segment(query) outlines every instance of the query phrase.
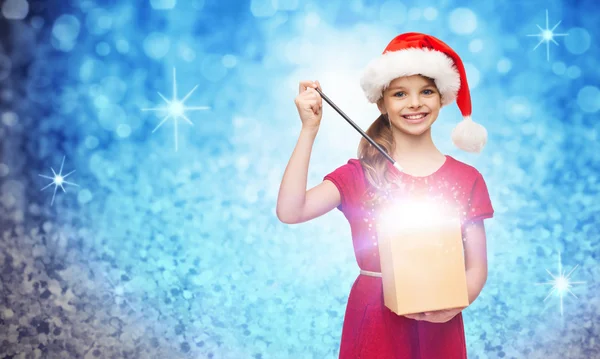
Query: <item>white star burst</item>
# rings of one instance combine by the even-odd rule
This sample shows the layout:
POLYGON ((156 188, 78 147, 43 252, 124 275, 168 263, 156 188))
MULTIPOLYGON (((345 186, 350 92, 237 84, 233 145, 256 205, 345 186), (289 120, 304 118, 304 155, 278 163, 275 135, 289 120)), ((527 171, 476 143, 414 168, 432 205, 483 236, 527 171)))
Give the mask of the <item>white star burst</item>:
POLYGON ((532 51, 536 49, 540 45, 545 42, 547 50, 547 61, 549 61, 549 42, 551 41, 557 45, 559 45, 554 39, 555 36, 568 36, 568 34, 558 34, 553 32, 558 26, 562 22, 560 21, 551 29, 549 29, 548 9, 546 11, 546 28, 542 29, 539 25, 535 25, 542 31, 538 34, 531 34, 526 36, 532 36, 541 37, 540 42, 536 45, 532 51))
POLYGON ((573 272, 577 269, 578 265, 573 268, 566 276, 562 269, 561 257, 559 251, 558 256, 558 275, 556 276, 551 273, 546 269, 552 278, 552 280, 547 282, 541 283, 535 283, 539 285, 544 285, 551 284, 552 288, 551 290, 544 300, 545 302, 554 292, 558 295, 560 299, 560 306, 561 316, 563 316, 563 296, 568 292, 576 298, 578 297, 569 290, 573 284, 585 284, 585 282, 573 282, 569 280, 573 272))
POLYGON ((65 178, 76 171, 74 170, 64 175, 62 173, 63 168, 66 155, 65 157, 64 155, 61 165, 59 173, 57 174, 52 167, 50 167, 55 177, 51 177, 39 174, 39 176, 45 178, 53 180, 51 183, 41 189, 41 191, 49 187, 54 184, 55 186, 54 193, 52 199, 51 205, 53 205, 58 186, 60 186, 62 190, 66 193, 66 191, 62 184, 67 184, 79 187, 74 183, 66 181, 65 178))
POLYGON ((185 114, 186 111, 201 110, 207 110, 211 108, 206 106, 188 107, 183 104, 199 86, 197 84, 183 99, 179 100, 177 97, 176 69, 173 67, 173 96, 172 100, 169 100, 158 91, 159 96, 166 102, 166 107, 144 108, 141 111, 162 111, 167 112, 167 116, 162 120, 152 132, 153 133, 166 122, 170 118, 174 118, 174 128, 175 146, 176 152, 178 149, 178 121, 180 117, 193 126, 193 124, 185 114))

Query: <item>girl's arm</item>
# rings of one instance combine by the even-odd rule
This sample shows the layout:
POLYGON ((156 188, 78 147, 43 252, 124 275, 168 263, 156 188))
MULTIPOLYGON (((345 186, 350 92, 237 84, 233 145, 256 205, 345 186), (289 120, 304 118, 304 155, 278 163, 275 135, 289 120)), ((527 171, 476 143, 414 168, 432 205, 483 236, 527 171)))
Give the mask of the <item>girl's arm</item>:
POLYGON ((341 202, 341 196, 337 188, 332 182, 325 180, 320 184, 307 191, 307 177, 309 162, 313 144, 318 130, 309 128, 303 128, 295 148, 284 173, 278 196, 276 213, 279 220, 284 223, 291 224, 302 223, 324 214, 337 207, 341 202))
POLYGON ((469 304, 473 303, 480 293, 486 283, 488 271, 487 259, 486 236, 483 220, 481 220, 468 224, 465 229, 465 238, 464 245, 465 259, 469 304))
POLYGON ((278 196, 276 213, 279 220, 285 223, 292 224, 304 222, 326 213, 341 204, 341 195, 335 185, 329 181, 324 181, 307 192, 307 176, 310 157, 315 138, 317 134, 322 116, 322 98, 314 88, 320 88, 319 81, 301 81, 299 85, 299 93, 295 101, 302 124, 302 129, 297 143, 284 173, 278 196))

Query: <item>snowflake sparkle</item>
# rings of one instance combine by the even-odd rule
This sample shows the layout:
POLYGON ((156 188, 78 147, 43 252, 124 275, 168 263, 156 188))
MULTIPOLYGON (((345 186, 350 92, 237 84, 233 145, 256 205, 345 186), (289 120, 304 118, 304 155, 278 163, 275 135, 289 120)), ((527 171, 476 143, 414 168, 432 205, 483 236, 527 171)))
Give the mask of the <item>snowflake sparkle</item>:
POLYGON ((50 167, 53 173, 54 177, 51 177, 39 174, 39 176, 45 178, 53 180, 51 183, 41 189, 41 192, 52 185, 55 185, 54 193, 52 199, 51 205, 52 207, 58 187, 60 186, 62 190, 66 193, 66 191, 62 184, 74 185, 72 186, 79 186, 74 183, 67 181, 64 179, 76 171, 74 170, 64 175, 63 176, 62 172, 64 165, 65 157, 64 155, 61 165, 59 173, 57 174, 52 167, 50 167))
POLYGON ((547 282, 541 283, 535 283, 541 285, 545 285, 549 284, 553 286, 551 290, 544 300, 545 302, 552 294, 556 293, 560 299, 560 306, 561 316, 563 316, 563 299, 564 295, 568 292, 576 298, 578 297, 569 289, 575 284, 585 284, 585 282, 573 282, 569 280, 574 271, 577 269, 578 265, 577 265, 566 275, 562 268, 560 252, 558 254, 558 272, 557 276, 553 275, 550 271, 546 270, 553 280, 547 282))
POLYGON ((162 107, 147 108, 143 108, 142 111, 160 111, 168 113, 152 132, 153 133, 165 123, 168 119, 173 118, 174 122, 174 127, 175 149, 177 152, 178 148, 178 120, 181 118, 193 126, 193 124, 185 113, 186 111, 201 110, 207 110, 211 107, 203 106, 195 106, 191 107, 185 106, 185 102, 198 87, 198 84, 191 90, 188 93, 182 100, 178 99, 176 76, 176 69, 173 67, 173 96, 171 100, 169 100, 159 92, 158 93, 161 98, 166 102, 166 106, 162 107))
POLYGON ((568 36, 568 34, 562 34, 554 33, 554 31, 558 26, 561 22, 560 20, 551 30, 549 27, 548 10, 546 10, 546 28, 542 29, 537 23, 536 26, 540 29, 540 33, 536 34, 530 34, 526 36, 535 36, 541 38, 539 42, 532 51, 538 48, 542 43, 546 42, 547 54, 547 61, 549 61, 549 42, 551 41, 557 45, 559 45, 554 39, 555 36, 568 36))

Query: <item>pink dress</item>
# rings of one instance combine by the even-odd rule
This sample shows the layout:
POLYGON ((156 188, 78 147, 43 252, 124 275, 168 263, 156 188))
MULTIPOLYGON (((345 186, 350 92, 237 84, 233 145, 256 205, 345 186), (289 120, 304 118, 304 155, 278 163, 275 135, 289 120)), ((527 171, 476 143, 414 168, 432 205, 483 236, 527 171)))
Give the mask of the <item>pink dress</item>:
MULTIPOLYGON (((445 323, 434 323, 414 320, 395 314, 384 305, 382 283, 381 278, 358 274, 350 292, 343 322, 339 359, 467 359, 467 353, 462 313, 445 323)), ((390 172, 401 178, 407 196, 416 193, 426 193, 434 197, 460 206, 463 226, 468 222, 491 218, 494 213, 484 179, 476 169, 447 155, 445 163, 434 173, 425 177, 415 177, 399 172, 388 162, 390 172)), ((351 160, 323 178, 336 184, 341 196, 341 203, 338 207, 350 223, 355 258, 360 269, 369 271, 380 272, 379 253, 374 221, 374 212, 362 204, 368 184, 362 166, 358 159, 351 160)))

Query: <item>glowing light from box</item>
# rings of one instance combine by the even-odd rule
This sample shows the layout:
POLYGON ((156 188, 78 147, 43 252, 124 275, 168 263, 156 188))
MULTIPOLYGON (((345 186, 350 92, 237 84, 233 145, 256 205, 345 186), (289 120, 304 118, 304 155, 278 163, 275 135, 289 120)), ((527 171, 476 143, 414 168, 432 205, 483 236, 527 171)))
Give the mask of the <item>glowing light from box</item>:
POLYGON ((458 216, 452 215, 448 207, 444 206, 432 201, 424 199, 420 201, 410 201, 397 204, 387 207, 382 213, 378 221, 378 229, 383 233, 390 233, 394 231, 411 229, 426 228, 430 228, 434 226, 444 226, 450 223, 455 223, 459 221, 458 216))

